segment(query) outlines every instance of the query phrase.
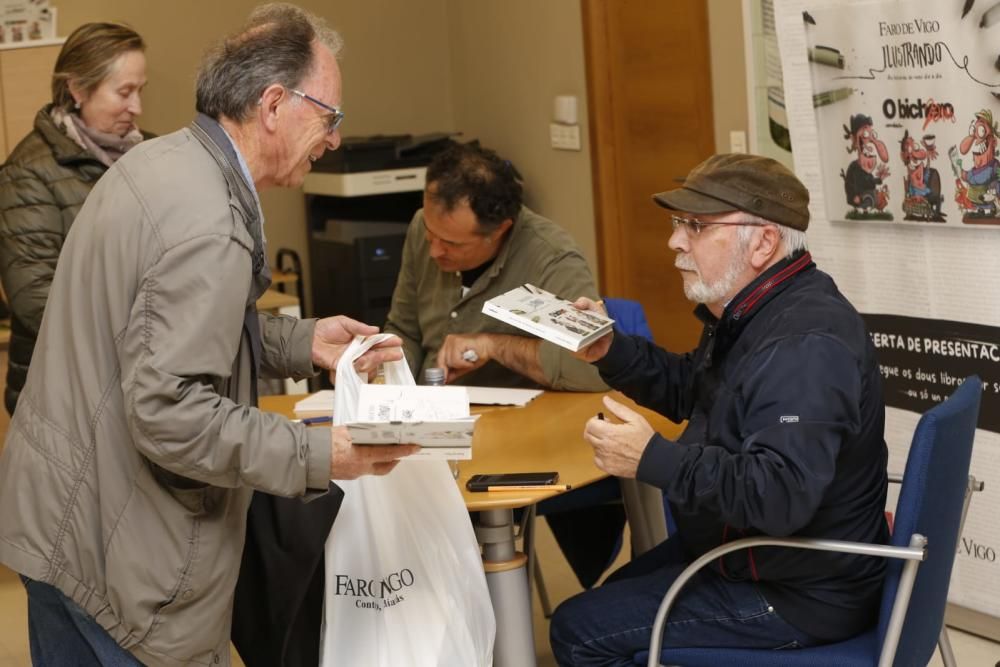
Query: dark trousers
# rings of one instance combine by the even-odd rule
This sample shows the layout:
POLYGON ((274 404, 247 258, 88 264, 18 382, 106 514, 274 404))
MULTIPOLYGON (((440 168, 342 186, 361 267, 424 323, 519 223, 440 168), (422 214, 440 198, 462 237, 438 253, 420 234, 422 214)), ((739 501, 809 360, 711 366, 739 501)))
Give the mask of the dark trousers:
POLYGON ((127 651, 119 646, 105 630, 86 612, 53 586, 21 576, 27 592, 29 636, 32 664, 37 667, 141 667, 141 663, 127 651))
MULTIPOLYGON (((632 655, 649 647, 652 625, 659 605, 666 591, 687 565, 675 540, 668 539, 614 573, 598 588, 578 594, 558 607, 551 621, 550 639, 554 655, 560 665, 622 667, 633 664, 632 655)), ((704 568, 686 585, 671 611, 666 627, 663 647, 795 648, 819 643, 782 619, 753 582, 730 582, 704 568)))

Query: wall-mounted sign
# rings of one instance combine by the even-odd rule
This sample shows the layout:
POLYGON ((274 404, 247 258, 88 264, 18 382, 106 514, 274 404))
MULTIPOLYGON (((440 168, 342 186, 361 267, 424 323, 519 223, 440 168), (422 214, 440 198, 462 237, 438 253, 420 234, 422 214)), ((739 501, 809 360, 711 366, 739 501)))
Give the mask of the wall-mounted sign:
POLYGON ((56 34, 56 8, 50 7, 49 0, 0 0, 0 45, 6 45, 55 39, 56 34))

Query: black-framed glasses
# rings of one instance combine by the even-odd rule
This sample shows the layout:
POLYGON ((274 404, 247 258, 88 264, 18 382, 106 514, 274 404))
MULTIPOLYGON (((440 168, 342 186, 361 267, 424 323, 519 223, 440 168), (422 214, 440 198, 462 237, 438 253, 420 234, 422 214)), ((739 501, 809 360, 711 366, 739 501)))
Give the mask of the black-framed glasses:
POLYGON ((336 107, 328 105, 317 99, 299 90, 288 88, 289 92, 302 98, 316 105, 329 113, 326 117, 327 129, 327 133, 331 134, 338 129, 344 118, 344 112, 340 109, 336 107))
POLYGON ((694 218, 688 218, 677 215, 671 215, 672 226, 675 231, 682 227, 692 236, 699 236, 706 227, 714 225, 745 226, 765 226, 765 223, 747 220, 723 221, 705 221, 694 218))

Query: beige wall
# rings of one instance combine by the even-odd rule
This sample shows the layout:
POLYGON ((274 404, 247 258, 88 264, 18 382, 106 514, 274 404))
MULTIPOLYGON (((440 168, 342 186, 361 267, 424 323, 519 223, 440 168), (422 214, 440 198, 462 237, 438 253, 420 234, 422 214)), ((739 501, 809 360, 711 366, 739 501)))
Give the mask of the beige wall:
POLYGON ((586 90, 580 0, 491 0, 487 1, 447 0, 456 130, 464 131, 466 138, 477 138, 513 162, 525 178, 526 204, 570 230, 597 275, 593 205, 587 125, 586 90), (577 96, 583 148, 582 152, 554 150, 549 145, 549 124, 552 119, 554 96, 566 93, 577 96))
MULTIPOLYGON (((343 57, 345 132, 350 135, 462 130, 465 139, 477 138, 513 161, 525 178, 527 204, 566 227, 573 234, 591 265, 597 271, 580 0, 300 0, 299 5, 326 18, 345 37, 346 49, 343 57), (583 151, 556 151, 549 146, 548 129, 555 95, 569 94, 577 96, 583 151)), ((85 20, 121 20, 131 24, 147 39, 150 83, 144 96, 143 127, 160 134, 187 124, 193 113, 193 80, 202 51, 217 38, 238 26, 257 2, 253 0, 142 2, 127 0, 86 0, 60 3, 60 33, 64 35, 85 20)), ((720 150, 728 150, 730 129, 747 129, 741 6, 738 0, 708 0, 709 9, 716 143, 720 150)), ((308 263, 303 198, 299 191, 271 190, 263 196, 271 255, 280 247, 292 247, 308 263)))
POLYGON ((730 148, 730 131, 737 130, 748 132, 748 117, 745 60, 743 36, 742 3, 738 0, 708 0, 710 44, 716 152, 728 152, 730 148))
MULTIPOLYGON (((454 129, 449 44, 445 0, 298 0, 298 5, 323 17, 344 36, 346 47, 341 60, 344 84, 343 105, 347 115, 343 129, 348 136, 381 133, 419 133, 454 129)), ((143 97, 144 111, 140 126, 156 133, 168 133, 188 123, 194 115, 194 78, 202 52, 215 40, 239 26, 258 2, 254 0, 139 2, 132 0, 77 0, 59 3, 59 33, 65 36, 81 23, 100 20, 127 21, 147 40, 148 86, 143 97)), ((262 198, 267 222, 265 231, 272 257, 279 247, 292 247, 308 263, 303 195, 298 191, 277 189, 265 192, 262 198)))
MULTIPOLYGON (((456 128, 511 158, 525 176, 528 204, 566 227, 573 234, 596 274, 597 270, 590 149, 587 128, 586 86, 580 0, 447 0, 456 128), (548 144, 548 127, 555 95, 572 94, 578 97, 583 146, 582 152, 555 151, 548 144)), ((718 151, 728 151, 730 130, 748 130, 741 5, 740 0, 708 0, 715 138, 718 151)))

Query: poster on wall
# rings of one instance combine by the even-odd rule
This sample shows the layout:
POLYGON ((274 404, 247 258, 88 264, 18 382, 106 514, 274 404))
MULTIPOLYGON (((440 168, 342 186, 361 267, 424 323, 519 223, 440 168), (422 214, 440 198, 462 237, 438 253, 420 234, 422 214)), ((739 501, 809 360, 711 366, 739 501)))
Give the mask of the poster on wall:
POLYGON ((56 29, 55 8, 50 7, 49 0, 0 0, 0 46, 6 46, 52 39, 56 37, 56 29))
POLYGON ((963 15, 957 3, 877 1, 855 6, 851 12, 838 8, 812 8, 804 16, 828 216, 830 220, 866 222, 877 221, 957 226, 990 225, 1000 228, 1000 161, 997 156, 1000 113, 1000 3, 984 12, 973 12, 974 1, 963 15))
MULTIPOLYGON (((864 317, 878 356, 886 404, 886 435, 892 472, 903 472, 912 434, 922 413, 947 398, 967 375, 977 374, 985 381, 971 470, 986 488, 974 496, 958 546, 948 600, 964 609, 962 617, 975 619, 974 629, 1000 638, 996 618, 1000 616, 1000 526, 995 516, 1000 500, 1000 266, 1000 216, 997 212, 997 132, 1000 121, 1000 2, 993 0, 773 0, 781 58, 786 108, 796 173, 810 191, 809 247, 820 269, 827 271, 864 317)), ((891 484, 889 505, 893 507, 898 489, 891 484)))
POLYGON ((944 400, 970 375, 978 375, 984 384, 980 410, 979 428, 1000 434, 1000 328, 971 323, 883 314, 864 314, 865 323, 877 351, 886 403, 895 407, 922 413, 944 400))
POLYGON ((752 152, 772 158, 792 168, 792 149, 785 105, 780 52, 776 33, 773 0, 744 0, 743 10, 744 20, 749 29, 746 44, 746 53, 750 130, 750 147, 752 152))

